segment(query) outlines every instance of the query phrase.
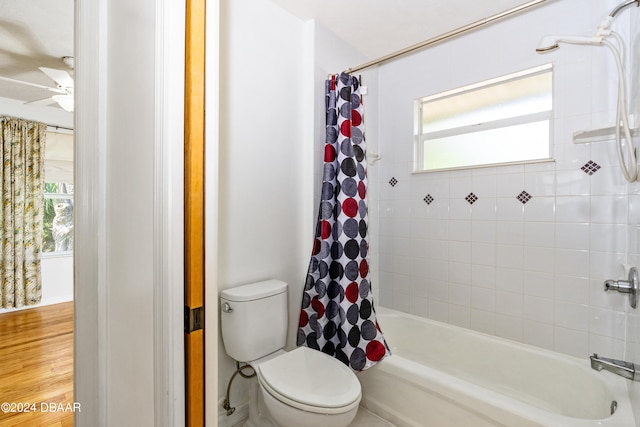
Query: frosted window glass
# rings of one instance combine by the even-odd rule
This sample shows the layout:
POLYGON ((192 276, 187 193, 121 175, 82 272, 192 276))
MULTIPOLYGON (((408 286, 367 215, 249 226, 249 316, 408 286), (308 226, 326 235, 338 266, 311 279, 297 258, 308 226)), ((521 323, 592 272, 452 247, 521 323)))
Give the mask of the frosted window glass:
POLYGON ((429 102, 423 106, 423 133, 427 133, 454 128, 546 111, 550 111, 552 107, 551 86, 551 73, 546 73, 507 82, 429 102))
POLYGON ((542 145, 537 142, 548 140, 549 130, 549 121, 537 122, 465 134, 425 141, 424 154, 424 169, 429 170, 465 167, 482 164, 483 165, 544 159, 549 157, 548 145, 542 145))
POLYGON ((543 66, 416 100, 416 140, 419 144, 417 170, 432 170, 550 159, 550 137, 553 106, 552 91, 552 68, 550 64, 543 66))

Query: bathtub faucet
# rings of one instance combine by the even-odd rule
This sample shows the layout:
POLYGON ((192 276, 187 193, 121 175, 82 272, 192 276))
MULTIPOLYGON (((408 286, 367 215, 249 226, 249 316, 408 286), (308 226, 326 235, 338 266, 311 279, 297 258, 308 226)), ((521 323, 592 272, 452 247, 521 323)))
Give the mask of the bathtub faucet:
POLYGON ((640 373, 636 367, 633 363, 608 358, 600 357, 595 353, 590 357, 591 363, 591 368, 598 371, 605 370, 609 371, 615 374, 634 381, 640 381, 640 373))

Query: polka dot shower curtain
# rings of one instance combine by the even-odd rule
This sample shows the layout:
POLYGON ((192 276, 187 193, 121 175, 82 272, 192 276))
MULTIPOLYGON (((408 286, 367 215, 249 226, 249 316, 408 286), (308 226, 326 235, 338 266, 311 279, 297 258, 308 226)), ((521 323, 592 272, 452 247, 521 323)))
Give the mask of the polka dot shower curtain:
POLYGON ((367 369, 390 354, 388 347, 376 320, 369 277, 367 224, 368 210, 366 202, 367 181, 366 150, 364 136, 363 111, 359 79, 343 72, 325 83, 326 117, 326 137, 322 191, 313 249, 304 289, 296 344, 320 350, 337 358, 356 371, 367 369))

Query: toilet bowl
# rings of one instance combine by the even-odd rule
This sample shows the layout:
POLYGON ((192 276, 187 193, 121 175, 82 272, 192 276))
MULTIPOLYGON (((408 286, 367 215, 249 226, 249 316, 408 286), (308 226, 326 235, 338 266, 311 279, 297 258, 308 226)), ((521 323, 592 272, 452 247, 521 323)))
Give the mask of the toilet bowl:
POLYGON ((254 368, 256 375, 250 386, 249 418, 244 427, 346 427, 356 415, 361 397, 361 386, 354 372, 342 362, 320 351, 301 346, 289 352, 283 350, 286 340, 287 314, 287 284, 281 281, 269 280, 224 290, 221 294, 221 327, 226 353, 237 361, 248 363, 254 368))
POLYGON ((341 362, 321 352, 303 346, 289 352, 280 352, 274 357, 262 362, 258 361, 252 363, 257 375, 259 399, 258 406, 262 416, 269 417, 276 426, 285 427, 346 427, 356 415, 361 397, 361 389, 359 381, 351 370, 341 362))

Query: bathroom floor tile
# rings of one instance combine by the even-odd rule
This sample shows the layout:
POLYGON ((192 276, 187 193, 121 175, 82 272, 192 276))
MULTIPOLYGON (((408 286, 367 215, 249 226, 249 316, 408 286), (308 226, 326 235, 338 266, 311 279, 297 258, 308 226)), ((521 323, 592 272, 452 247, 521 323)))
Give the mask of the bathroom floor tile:
POLYGON ((395 427, 394 425, 387 421, 373 414, 364 408, 360 407, 356 416, 352 423, 348 427, 395 427))

